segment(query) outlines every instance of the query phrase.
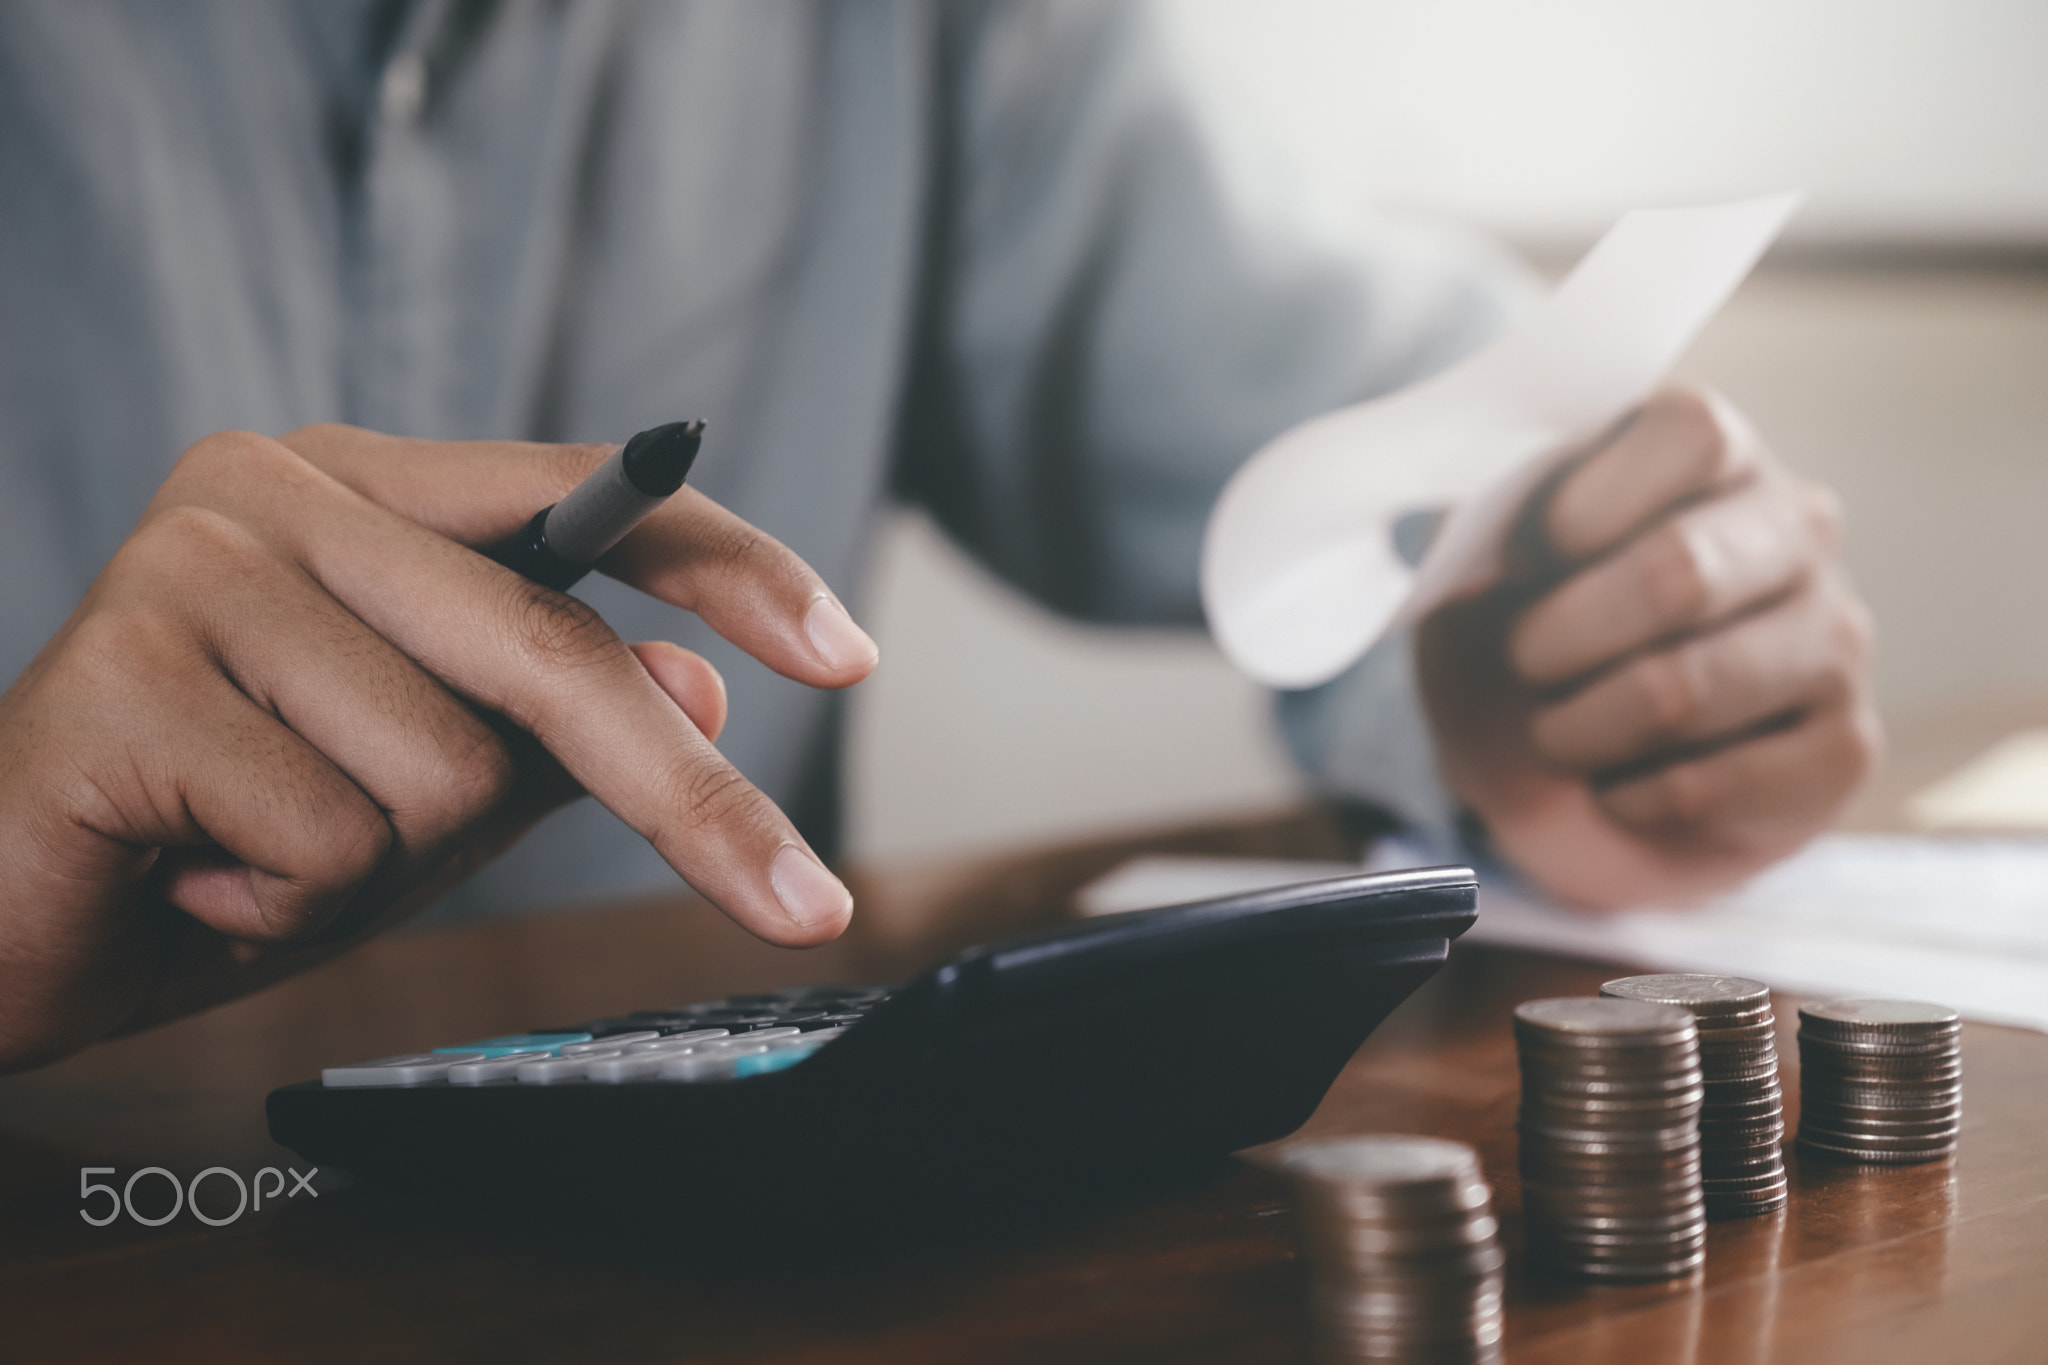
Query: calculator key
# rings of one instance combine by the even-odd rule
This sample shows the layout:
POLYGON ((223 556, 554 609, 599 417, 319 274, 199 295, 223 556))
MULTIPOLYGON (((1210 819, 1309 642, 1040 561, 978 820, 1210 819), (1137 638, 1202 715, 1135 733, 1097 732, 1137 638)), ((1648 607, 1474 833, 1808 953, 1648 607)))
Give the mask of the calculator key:
POLYGON ((706 1013, 701 1018, 704 1027, 722 1027, 735 1034, 744 1033, 778 1026, 781 1022, 777 1015, 757 1013, 743 1014, 741 1013, 706 1013))
POLYGON ((678 1015, 659 1021, 651 1020, 643 1021, 643 1027, 665 1036, 701 1031, 707 1026, 702 1017, 693 1015, 678 1015))
POLYGON ((600 1058, 622 1055, 622 1048, 597 1054, 587 1054, 571 1057, 553 1057, 521 1063, 515 1070, 516 1079, 523 1084, 551 1084, 581 1079, 587 1066, 600 1058))
POLYGON ((565 1045, 589 1042, 592 1035, 580 1029, 564 1029, 551 1031, 502 1036, 462 1045, 432 1049, 436 1054, 477 1053, 487 1057, 500 1057, 526 1051, 554 1052, 565 1045))
POLYGON ((483 1053, 434 1052, 397 1055, 351 1066, 325 1068, 322 1074, 323 1085, 330 1087, 419 1085, 443 1080, 452 1065, 483 1060, 483 1053))
POLYGON ((480 1084, 512 1078, 518 1066, 525 1062, 545 1059, 553 1055, 544 1051, 531 1051, 486 1058, 481 1060, 456 1064, 449 1067, 447 1077, 449 1083, 459 1085, 480 1084))
POLYGON ((738 1078, 778 1071, 797 1064, 819 1049, 815 1045, 803 1044, 796 1046, 770 1050, 764 1053, 740 1057, 734 1062, 733 1075, 738 1078))
POLYGON ((559 1050, 559 1056, 566 1057, 595 1055, 605 1051, 615 1050, 636 1043, 650 1041, 658 1038, 662 1035, 656 1030, 641 1030, 608 1035, 592 1041, 562 1046, 559 1050))
POLYGON ((672 1052, 639 1053, 623 1052, 587 1061, 583 1073, 586 1078, 595 1083, 614 1084, 632 1081, 658 1079, 661 1068, 677 1055, 672 1052))
POLYGON ((667 1057, 658 1073, 664 1079, 691 1081, 730 1078, 738 1060, 748 1056, 764 1055, 773 1050, 773 1043, 749 1043, 739 1039, 725 1045, 713 1045, 678 1056, 667 1057))
POLYGON ((840 1029, 860 1021, 864 1014, 859 1013, 846 1013, 842 1012, 821 1016, 817 1022, 805 1027, 815 1029, 840 1029))
POLYGON ((663 1043, 701 1043, 731 1036, 730 1031, 721 1027, 702 1027, 664 1035, 659 1041, 663 1043))
POLYGON ((651 1040, 631 1043, 626 1046, 626 1052, 633 1053, 660 1051, 679 1051, 731 1036, 726 1029, 703 1029, 668 1035, 651 1040))
POLYGON ((783 1039, 799 1035, 802 1031, 798 1026, 787 1024, 781 1024, 772 1026, 757 1028, 735 1036, 749 1042, 766 1042, 783 1039))
POLYGON ((825 1017, 825 1012, 813 1009, 781 1012, 778 1017, 782 1025, 803 1028, 814 1026, 825 1017))

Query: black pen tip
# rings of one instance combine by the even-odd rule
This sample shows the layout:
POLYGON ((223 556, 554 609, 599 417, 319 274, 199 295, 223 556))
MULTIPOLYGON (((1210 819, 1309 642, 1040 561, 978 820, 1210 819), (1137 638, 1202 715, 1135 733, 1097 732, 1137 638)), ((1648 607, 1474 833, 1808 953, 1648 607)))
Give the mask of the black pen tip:
POLYGON ((649 497, 668 497, 681 488, 700 448, 704 425, 702 421, 668 423, 640 432, 628 441, 622 453, 622 462, 628 481, 649 497))

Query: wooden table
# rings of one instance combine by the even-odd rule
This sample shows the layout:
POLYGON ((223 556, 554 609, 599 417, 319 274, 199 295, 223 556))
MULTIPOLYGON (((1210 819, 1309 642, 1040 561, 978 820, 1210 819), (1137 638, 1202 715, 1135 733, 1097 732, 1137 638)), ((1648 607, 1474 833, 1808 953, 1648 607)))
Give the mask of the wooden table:
MULTIPOLYGON (((839 944, 802 954, 766 948, 686 899, 389 938, 267 994, 0 1084, 0 1360, 759 1361, 796 1362, 1298 1362, 1309 1356, 1290 1206, 1273 1176, 1250 1166, 1197 1189, 1098 1212, 1057 1228, 825 1272, 718 1273, 542 1230, 481 1226, 430 1204, 318 1174, 313 1189, 213 1229, 185 1213, 158 1228, 81 1220, 80 1168, 162 1166, 186 1181, 205 1168, 305 1167, 266 1138, 263 1095, 326 1064, 602 1013, 808 981, 896 979, 955 946, 1058 918, 1074 887, 1136 849, 1334 857, 1347 842, 1326 820, 1304 817, 1077 848, 981 866, 858 878, 861 926, 839 944)), ((2048 1037, 1972 1025, 1963 1033, 1969 1096, 1960 1155, 1953 1163, 1896 1170, 1794 1167, 1792 1207, 1782 1215, 1713 1226, 1705 1276, 1688 1284, 1594 1288, 1510 1271, 1507 1359, 1531 1362, 1983 1362, 2048 1360, 2048 1141, 2048 1037)), ((1470 945, 1362 1048, 1309 1126, 1315 1132, 1405 1131, 1462 1137, 1481 1151, 1513 1252, 1521 1240, 1512 1120, 1517 1088, 1508 1012, 1522 998, 1592 992, 1613 970, 1470 945)), ((216 1217, 233 1207, 229 1183, 215 1177, 216 1217)), ((1788 1028, 1780 1052, 1797 1065, 1788 1028)))

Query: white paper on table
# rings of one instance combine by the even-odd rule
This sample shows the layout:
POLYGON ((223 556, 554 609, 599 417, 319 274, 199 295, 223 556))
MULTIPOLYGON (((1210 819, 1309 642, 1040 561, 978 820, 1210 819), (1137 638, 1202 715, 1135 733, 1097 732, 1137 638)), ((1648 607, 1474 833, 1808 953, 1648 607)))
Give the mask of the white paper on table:
POLYGON ((2048 831, 2048 730, 2034 729, 2013 733, 1956 772, 1923 789, 1908 802, 1907 811, 1917 825, 1927 829, 2023 830, 2048 831))
MULTIPOLYGON (((1483 877, 1478 921, 1465 937, 1651 970, 1698 971, 1753 977, 1779 988, 1817 996, 1867 996, 1937 1001, 1971 1018, 2048 1030, 2048 840, 1833 834, 1822 838, 1739 889, 1696 908, 1593 915, 1567 911, 1483 877)), ((1147 857, 1130 860, 1081 890, 1076 900, 1084 913, 1108 913, 1241 893, 1360 870, 1357 865, 1220 858, 1147 857)), ((1409 866, 1423 860, 1399 840, 1383 840, 1364 865, 1373 871, 1409 866)))
POLYGON ((1356 660, 1388 629, 1411 622, 1453 595, 1484 585, 1498 573, 1502 536, 1524 498, 1556 464, 1612 427, 1652 391, 1777 235, 1799 198, 1787 192, 1718 206, 1628 213, 1602 238, 1534 315, 1495 344, 1454 368, 1392 395, 1320 416, 1283 433, 1252 456, 1227 485, 1208 523, 1200 571, 1208 623, 1223 651, 1248 674, 1271 687, 1302 688, 1327 682, 1356 660), (1394 549, 1393 527, 1405 514, 1450 508, 1420 566, 1411 572, 1394 549))

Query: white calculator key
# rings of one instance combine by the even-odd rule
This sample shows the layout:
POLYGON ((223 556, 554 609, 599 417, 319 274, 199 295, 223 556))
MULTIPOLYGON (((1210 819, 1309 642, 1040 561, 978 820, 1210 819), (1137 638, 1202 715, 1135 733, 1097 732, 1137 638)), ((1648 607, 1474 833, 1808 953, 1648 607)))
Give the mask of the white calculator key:
POLYGON ((666 1056, 658 1074, 664 1079, 691 1081, 728 1078, 733 1075, 734 1065, 741 1056, 767 1054, 772 1048, 766 1044, 735 1043, 731 1046, 714 1046, 678 1056, 666 1056))
POLYGON ((763 1040, 765 1048, 770 1051, 781 1051, 796 1047, 804 1047, 813 1045, 816 1035, 799 1032, 794 1035, 786 1035, 763 1040))
POLYGON ((606 1052, 615 1051, 631 1044, 657 1039, 661 1036, 658 1031, 649 1030, 617 1034, 589 1042, 563 1045, 558 1051, 561 1057, 601 1055, 606 1052))
POLYGON ((793 1026, 779 1026, 711 1040, 697 1046, 699 1051, 729 1050, 733 1048, 749 1048, 757 1045, 773 1043, 779 1040, 800 1035, 802 1030, 793 1026))
POLYGON ((706 1055, 731 1053, 738 1050, 757 1051, 770 1045, 774 1040, 764 1039, 757 1033, 731 1036, 727 1038, 710 1040, 696 1045, 691 1050, 696 1053, 706 1055))
POLYGON ((651 1040, 629 1044, 626 1048, 627 1053, 639 1053, 669 1051, 682 1051, 731 1036, 726 1029, 709 1029, 671 1035, 651 1040))
POLYGON ((589 1064, 602 1058, 622 1055, 623 1049, 615 1048, 597 1055, 588 1054, 570 1057, 553 1057, 521 1063, 513 1072, 519 1082, 530 1084, 548 1084, 574 1080, 583 1077, 589 1064))
POLYGON ((331 1087, 415 1085, 442 1080, 452 1065, 483 1060, 483 1053, 426 1053, 398 1055, 350 1066, 326 1068, 322 1074, 323 1085, 331 1087))
POLYGON ((650 1080, 658 1077, 663 1066, 673 1059, 675 1052, 634 1053, 629 1051, 589 1061, 583 1073, 592 1082, 612 1084, 640 1080, 650 1080))
POLYGON ((480 1084, 512 1077, 518 1066, 525 1062, 550 1058, 553 1054, 543 1051, 523 1051, 496 1057, 487 1057, 480 1061, 463 1062, 449 1068, 447 1078, 451 1084, 480 1084))

